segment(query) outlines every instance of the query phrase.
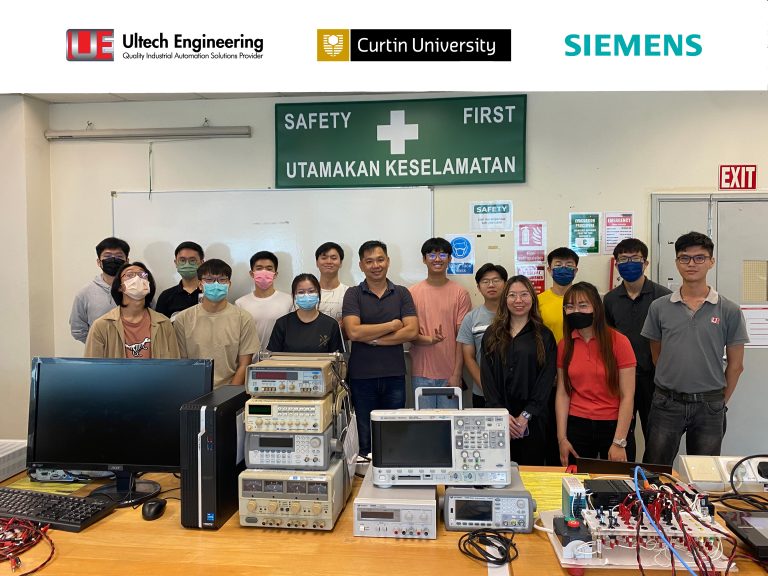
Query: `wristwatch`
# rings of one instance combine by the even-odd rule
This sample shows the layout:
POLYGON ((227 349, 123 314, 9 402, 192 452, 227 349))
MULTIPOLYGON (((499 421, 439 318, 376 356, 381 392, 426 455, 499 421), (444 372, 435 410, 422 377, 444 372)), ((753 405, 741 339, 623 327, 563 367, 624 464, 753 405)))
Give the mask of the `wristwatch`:
POLYGON ((530 420, 532 415, 528 412, 526 411, 522 411, 520 415, 526 419, 526 420, 530 420))
POLYGON ((614 438, 612 442, 613 444, 618 446, 622 448, 626 448, 628 443, 626 439, 624 438, 619 438, 621 439, 614 438))

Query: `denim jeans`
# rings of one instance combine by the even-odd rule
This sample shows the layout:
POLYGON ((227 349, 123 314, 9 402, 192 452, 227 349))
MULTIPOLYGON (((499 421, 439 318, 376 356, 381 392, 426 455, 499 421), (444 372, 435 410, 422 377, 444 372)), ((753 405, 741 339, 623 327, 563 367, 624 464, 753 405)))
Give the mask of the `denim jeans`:
POLYGON ((643 459, 645 463, 652 463, 672 465, 678 450, 683 433, 686 433, 686 452, 691 455, 720 455, 722 439, 724 434, 725 398, 694 402, 688 402, 671 398, 656 391, 654 395, 648 422, 649 430, 646 434, 647 445, 643 459))
POLYGON ((376 409, 397 409, 405 407, 405 375, 366 379, 350 379, 350 384, 352 396, 352 400, 356 415, 361 455, 367 455, 371 450, 371 436, 370 413, 376 409))
MULTIPOLYGON (((438 408, 442 409, 447 408, 458 408, 458 401, 455 399, 450 399, 446 396, 428 396, 422 398, 420 404, 420 408, 427 409, 431 409, 438 408)), ((411 382, 415 393, 418 387, 447 387, 448 379, 432 379, 423 377, 411 376, 411 382)))

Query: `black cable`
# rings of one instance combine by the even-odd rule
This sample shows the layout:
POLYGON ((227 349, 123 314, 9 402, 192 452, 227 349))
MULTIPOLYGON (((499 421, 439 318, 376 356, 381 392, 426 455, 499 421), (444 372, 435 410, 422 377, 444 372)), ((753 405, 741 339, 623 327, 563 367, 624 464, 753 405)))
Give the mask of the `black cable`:
POLYGON ((474 531, 463 534, 458 541, 458 547, 461 553, 475 560, 501 566, 508 564, 518 557, 518 550, 513 540, 515 532, 507 530, 479 529, 474 531), (489 553, 488 548, 493 548, 496 552, 495 554, 489 553))

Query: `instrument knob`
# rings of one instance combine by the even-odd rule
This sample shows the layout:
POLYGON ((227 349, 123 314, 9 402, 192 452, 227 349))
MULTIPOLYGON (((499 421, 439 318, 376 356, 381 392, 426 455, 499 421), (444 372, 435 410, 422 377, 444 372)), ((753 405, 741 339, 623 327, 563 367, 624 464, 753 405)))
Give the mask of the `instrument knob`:
POLYGON ((247 508, 249 512, 255 512, 257 508, 257 504, 254 500, 249 500, 247 504, 247 508))
POLYGON ((269 501, 267 505, 267 512, 271 514, 276 512, 278 508, 278 502, 276 501, 269 501))
POLYGON ((310 441, 310 446, 314 448, 316 448, 320 447, 321 441, 319 438, 315 437, 312 437, 310 441))
POLYGON ((319 503, 313 503, 311 508, 313 516, 314 515, 319 515, 322 510, 322 505, 319 503))
POLYGON ((290 506, 290 510, 291 514, 298 514, 300 511, 301 507, 301 503, 299 502, 292 502, 290 506))

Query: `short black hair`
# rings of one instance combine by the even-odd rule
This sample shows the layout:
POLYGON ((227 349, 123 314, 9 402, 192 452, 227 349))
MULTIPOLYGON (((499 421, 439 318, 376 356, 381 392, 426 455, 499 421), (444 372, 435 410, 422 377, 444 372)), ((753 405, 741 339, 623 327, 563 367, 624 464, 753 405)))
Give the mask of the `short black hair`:
POLYGON ((430 253, 437 251, 447 253, 448 255, 452 255, 452 246, 447 240, 441 237, 434 237, 436 238, 431 238, 424 242, 421 248, 421 253, 423 257, 430 253))
POLYGON ((315 252, 315 258, 316 260, 323 254, 331 250, 336 250, 338 254, 341 261, 345 260, 344 259, 344 251, 342 247, 338 244, 334 242, 325 242, 318 247, 315 252))
POLYGON ((577 266, 579 261, 579 257, 577 253, 571 249, 566 247, 558 247, 550 252, 547 257, 548 266, 552 267, 551 266, 553 260, 556 259, 566 260, 567 259, 573 259, 577 266))
POLYGON ((120 290, 122 282, 121 276, 124 270, 130 267, 135 266, 144 270, 148 275, 148 280, 150 289, 144 300, 144 304, 145 308, 149 308, 156 292, 156 285, 153 276, 144 263, 140 262, 125 262, 118 270, 113 280, 111 287, 111 294, 114 301, 118 306, 125 306, 123 303, 123 294, 120 290))
POLYGON ((508 273, 506 269, 502 266, 491 263, 486 263, 479 268, 476 273, 475 276, 476 283, 479 284, 482 279, 484 275, 490 272, 494 272, 498 273, 502 280, 506 283, 508 279, 508 273))
POLYGON ((320 284, 317 278, 314 274, 308 273, 303 273, 298 275, 293 279, 291 287, 291 293, 293 297, 295 297, 298 284, 303 281, 310 281, 313 285, 317 291, 318 297, 318 303, 321 299, 321 289, 320 284))
POLYGON ((127 258, 128 258, 130 250, 129 244, 124 240, 114 237, 107 237, 97 244, 96 249, 97 257, 100 257, 102 252, 108 249, 112 249, 114 250, 118 249, 122 250, 127 258))
POLYGON ((252 271, 256 261, 266 259, 270 260, 274 265, 276 273, 278 269, 278 260, 277 256, 273 253, 269 251, 259 251, 253 255, 250 259, 250 267, 252 271))
POLYGON ((231 266, 222 260, 218 259, 208 259, 197 268, 197 276, 199 280, 202 280, 203 276, 208 274, 216 276, 225 276, 231 280, 232 274, 232 270, 231 266))
POLYGON ((194 242, 190 241, 186 241, 179 244, 176 248, 174 253, 174 257, 177 257, 180 251, 187 249, 196 251, 198 254, 201 260, 204 260, 204 252, 202 247, 198 244, 194 242))
POLYGON ((639 252, 642 256, 644 260, 647 260, 649 251, 647 245, 639 239, 633 238, 626 238, 619 242, 614 249, 613 254, 614 259, 618 260, 619 255, 623 254, 639 252))
POLYGON ((681 235, 675 242, 675 250, 676 254, 690 247, 702 247, 708 252, 710 257, 713 255, 714 249, 714 243, 710 237, 700 232, 691 231, 691 232, 681 235))
POLYGON ((381 248, 387 255, 387 247, 385 243, 381 241, 377 240, 371 240, 363 243, 360 247, 358 251, 359 259, 362 260, 365 253, 373 250, 377 248, 381 248))

